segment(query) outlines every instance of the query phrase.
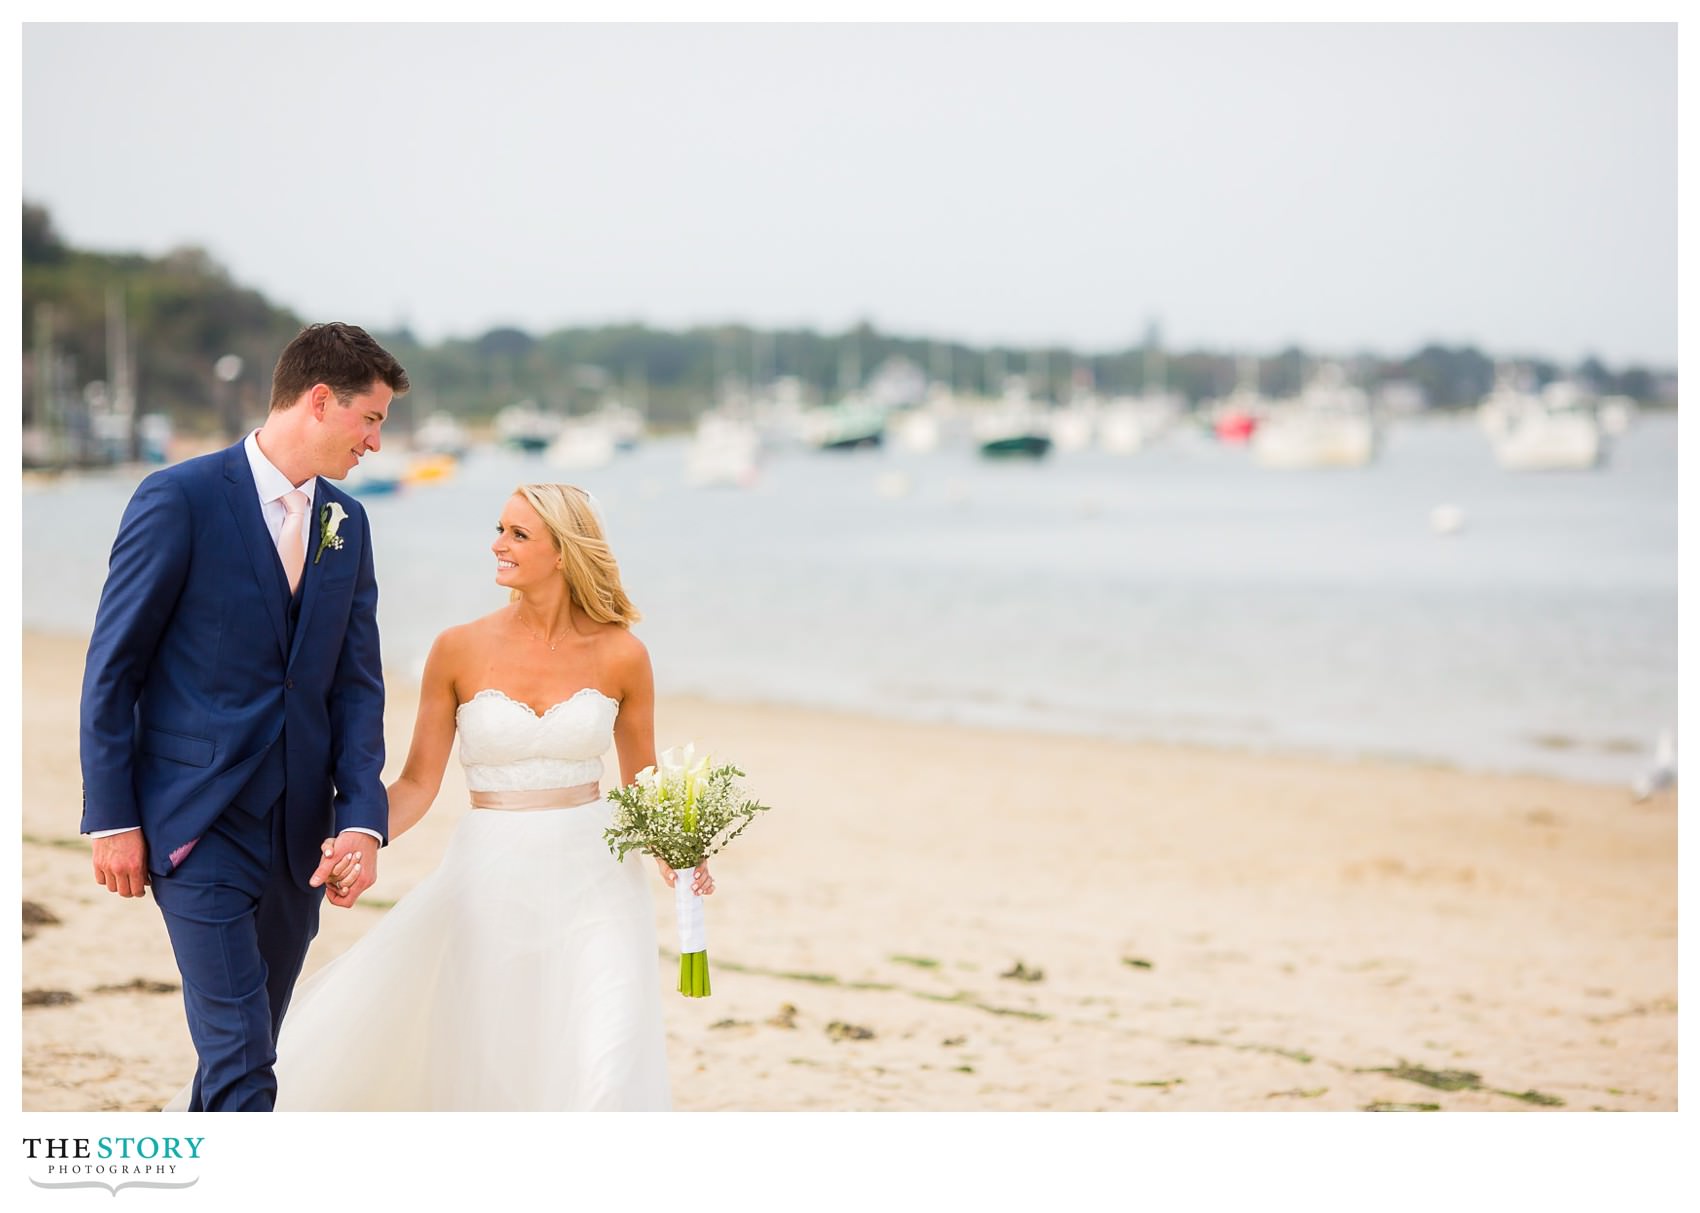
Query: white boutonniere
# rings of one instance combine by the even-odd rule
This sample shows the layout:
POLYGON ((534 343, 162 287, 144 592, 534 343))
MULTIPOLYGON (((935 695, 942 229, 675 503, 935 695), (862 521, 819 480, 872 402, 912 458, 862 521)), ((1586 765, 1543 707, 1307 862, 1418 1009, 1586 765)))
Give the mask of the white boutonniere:
POLYGON ((345 543, 338 533, 341 524, 347 513, 339 503, 331 502, 324 507, 320 515, 320 537, 314 560, 316 565, 326 549, 340 550, 345 543))

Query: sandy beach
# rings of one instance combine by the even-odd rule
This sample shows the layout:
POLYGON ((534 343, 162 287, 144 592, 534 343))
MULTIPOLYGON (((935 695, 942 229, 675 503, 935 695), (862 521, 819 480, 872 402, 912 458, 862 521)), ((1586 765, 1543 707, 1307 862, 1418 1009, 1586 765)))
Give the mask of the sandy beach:
MULTIPOLYGON (((751 790, 776 808, 714 863, 720 890, 707 904, 715 996, 665 999, 675 1103, 680 1110, 1673 1110, 1677 1096, 1676 793, 1637 804, 1625 788, 1374 762, 1346 762, 892 722, 818 711, 662 697, 656 721, 660 745, 693 740, 749 769, 751 790)), ((85 644, 75 638, 25 634, 23 670, 23 1110, 153 1110, 190 1077, 194 1063, 166 934, 151 900, 123 900, 95 885, 78 824, 77 702, 85 644)), ((355 910, 325 909, 308 971, 348 947, 435 864, 466 802, 454 762, 426 822, 382 852, 378 884, 355 910)), ((405 755, 414 691, 391 672, 388 734, 391 778, 405 755)), ((657 982, 671 978, 671 900, 655 880, 657 982)))

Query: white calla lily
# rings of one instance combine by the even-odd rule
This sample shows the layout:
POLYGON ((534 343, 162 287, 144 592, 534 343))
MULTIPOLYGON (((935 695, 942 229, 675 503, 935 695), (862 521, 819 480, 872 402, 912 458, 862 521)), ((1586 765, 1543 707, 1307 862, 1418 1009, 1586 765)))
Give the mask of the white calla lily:
POLYGON ((320 532, 318 545, 314 558, 315 565, 319 562, 326 550, 340 550, 343 546, 344 541, 338 533, 342 522, 347 516, 347 512, 339 503, 332 501, 325 505, 320 513, 320 532))
POLYGON ((686 775, 696 762, 694 741, 682 747, 673 747, 666 750, 660 755, 659 764, 663 775, 669 777, 686 775))
POLYGON ((615 808, 611 823, 602 836, 618 860, 635 849, 650 854, 672 870, 680 946, 679 993, 697 998, 711 994, 703 917, 703 895, 693 891, 696 869, 741 833, 755 815, 768 807, 748 798, 733 781, 744 774, 735 764, 714 765, 711 755, 699 756, 693 743, 663 751, 656 763, 639 771, 631 786, 615 787, 606 797, 615 808))

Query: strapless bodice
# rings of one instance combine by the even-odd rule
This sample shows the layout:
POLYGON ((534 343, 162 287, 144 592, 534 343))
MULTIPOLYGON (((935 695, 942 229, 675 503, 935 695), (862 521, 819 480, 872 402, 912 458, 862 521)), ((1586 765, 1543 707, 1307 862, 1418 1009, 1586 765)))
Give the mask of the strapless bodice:
POLYGON ((469 791, 510 791, 572 787, 601 780, 602 756, 612 744, 618 702, 589 687, 548 708, 541 716, 527 705, 494 688, 481 691, 456 710, 459 752, 469 791))

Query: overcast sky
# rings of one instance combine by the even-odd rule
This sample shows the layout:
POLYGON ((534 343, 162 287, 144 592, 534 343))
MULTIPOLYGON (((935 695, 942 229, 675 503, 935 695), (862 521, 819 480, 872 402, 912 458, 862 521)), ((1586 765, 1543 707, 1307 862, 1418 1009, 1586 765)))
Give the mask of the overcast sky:
POLYGON ((1401 353, 1425 341, 1473 342, 1497 354, 1676 363, 1676 36, 1674 26, 719 26, 31 25, 23 36, 23 188, 75 246, 156 253, 182 243, 206 246, 236 277, 309 318, 411 326, 424 338, 639 319, 663 326, 727 320, 840 329, 862 318, 905 334, 1121 349, 1159 317, 1170 346, 1401 353))

